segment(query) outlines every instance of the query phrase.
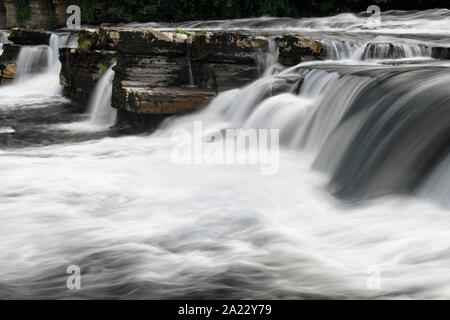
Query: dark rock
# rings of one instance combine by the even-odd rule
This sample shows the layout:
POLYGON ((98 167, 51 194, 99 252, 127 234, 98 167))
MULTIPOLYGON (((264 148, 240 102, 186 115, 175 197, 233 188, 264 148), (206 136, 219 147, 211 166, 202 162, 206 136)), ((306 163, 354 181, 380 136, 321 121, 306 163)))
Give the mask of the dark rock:
POLYGON ((118 53, 119 52, 124 55, 147 56, 167 56, 171 57, 178 56, 186 56, 188 38, 186 35, 174 32, 162 32, 151 30, 122 30, 118 31, 114 29, 105 29, 106 39, 116 39, 118 53))
POLYGON ((256 64, 258 60, 258 53, 267 46, 267 40, 262 37, 258 37, 245 34, 238 32, 208 32, 194 35, 192 39, 192 61, 202 61, 226 63, 256 64))
POLYGON ((221 92, 227 90, 244 86, 258 78, 260 72, 257 66, 252 64, 222 63, 198 62, 193 62, 192 66, 194 82, 197 86, 201 88, 213 90, 217 92, 221 92))
POLYGON ((433 47, 432 50, 432 58, 441 59, 450 59, 450 47, 433 47))
POLYGON ((49 45, 51 33, 45 31, 39 30, 25 29, 17 28, 13 28, 9 34, 8 39, 16 44, 23 45, 49 45))
POLYGON ((76 102, 85 103, 89 100, 97 81, 100 77, 102 72, 111 65, 112 61, 116 56, 116 52, 104 51, 96 51, 84 52, 78 49, 62 48, 60 51, 61 70, 60 75, 60 82, 63 87, 63 95, 76 102))
POLYGON ((140 114, 152 114, 165 115, 180 114, 195 110, 203 106, 213 98, 215 94, 214 92, 193 88, 143 88, 129 87, 124 89, 120 100, 115 99, 112 105, 117 108, 140 114))
POLYGON ((321 43, 317 41, 310 38, 293 35, 284 35, 279 42, 279 62, 284 65, 289 66, 295 65, 304 61, 308 61, 324 59, 326 56, 326 47, 321 43))

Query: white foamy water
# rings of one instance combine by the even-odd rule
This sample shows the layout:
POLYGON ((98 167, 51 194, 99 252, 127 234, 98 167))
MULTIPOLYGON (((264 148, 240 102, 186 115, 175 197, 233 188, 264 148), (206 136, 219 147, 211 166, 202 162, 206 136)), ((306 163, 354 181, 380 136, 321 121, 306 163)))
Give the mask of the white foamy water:
POLYGON ((70 35, 60 35, 52 34, 50 40, 49 46, 42 45, 38 46, 22 46, 17 60, 16 77, 12 83, 0 87, 0 95, 1 99, 0 104, 2 108, 15 107, 48 103, 60 102, 66 100, 61 97, 62 86, 59 83, 59 73, 61 66, 59 60, 59 48, 65 45, 70 35))
POLYGON ((91 131, 91 132, 107 130, 116 123, 117 109, 112 107, 111 106, 112 91, 114 75, 113 67, 117 64, 114 62, 102 75, 98 81, 90 99, 88 107, 88 120, 86 121, 65 124, 56 126, 56 128, 77 131, 91 131))
MULTIPOLYGON (((398 43, 396 48, 387 47, 380 36, 372 56, 366 54, 368 39, 353 45, 334 43, 339 61, 307 62, 275 74, 271 68, 276 65, 277 43, 272 40, 266 54, 261 56, 262 77, 248 86, 221 93, 201 112, 168 120, 152 135, 131 136, 46 146, 0 150, 0 204, 0 298, 304 298, 450 298, 449 249, 449 158, 446 154, 449 121, 448 102, 449 65, 438 61, 400 65, 385 65, 377 61, 415 56, 416 42, 398 43), (228 128, 261 129, 280 129, 279 173, 263 176, 258 165, 177 165, 172 160, 175 145, 171 133, 180 128, 193 133, 194 123, 202 120, 207 137, 228 128), (69 291, 66 287, 68 265, 80 266, 82 291, 69 291)), ((102 77, 92 97, 89 122, 95 127, 112 124, 110 104, 113 71, 111 67, 102 77)), ((328 19, 300 19, 301 28, 321 30, 342 28, 358 34, 362 17, 353 15, 341 15, 328 19)), ((426 24, 429 33, 442 32, 449 12, 437 11, 407 14, 426 24)), ((28 101, 27 90, 39 87, 33 77, 0 90, 0 95, 10 92, 13 99, 28 101)), ((398 33, 415 27, 396 12, 390 27, 398 33)), ((263 18, 246 20, 264 30, 263 24, 284 21, 263 18)), ((212 27, 215 22, 204 22, 192 28, 212 27)), ((49 91, 45 95, 32 97, 45 104, 49 91)), ((219 26, 233 28, 235 20, 219 26)))
POLYGON ((229 297, 254 298, 327 297, 389 297, 447 298, 450 286, 448 246, 448 230, 450 223, 448 212, 409 198, 383 198, 358 208, 338 203, 323 190, 325 179, 309 170, 310 160, 299 155, 282 151, 279 175, 262 177, 256 168, 225 166, 181 166, 170 163, 170 145, 167 139, 155 137, 130 137, 66 146, 59 146, 0 153, 3 186, 1 190, 0 235, 2 246, 0 270, 3 285, 23 286, 25 296, 54 294, 56 298, 77 295, 87 297, 220 297, 220 292, 229 297), (65 269, 70 264, 80 265, 83 273, 83 290, 75 294, 64 289, 65 269), (374 265, 381 269, 381 290, 370 290, 367 286, 367 268, 374 265), (38 283, 35 288, 29 286, 30 278, 38 283))

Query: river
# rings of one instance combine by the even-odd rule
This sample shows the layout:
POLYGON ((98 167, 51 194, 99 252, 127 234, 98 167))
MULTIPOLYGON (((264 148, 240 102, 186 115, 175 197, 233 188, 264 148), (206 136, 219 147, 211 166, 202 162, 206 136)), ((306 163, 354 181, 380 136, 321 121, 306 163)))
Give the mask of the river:
POLYGON ((343 14, 330 18, 299 19, 269 18, 174 24, 132 24, 127 27, 197 30, 246 30, 272 36, 286 32, 319 35, 330 51, 326 61, 305 62, 287 69, 276 64, 276 45, 263 60, 264 75, 248 86, 221 93, 206 108, 191 115, 167 119, 155 133, 121 136, 111 127, 116 112, 109 106, 113 69, 106 70, 89 104, 90 114, 81 114, 62 96, 58 78, 60 65, 55 57, 57 48, 70 40, 54 34, 50 46, 21 52, 18 65, 22 73, 13 83, 0 88, 0 298, 192 298, 284 299, 291 298, 450 298, 450 213, 450 62, 431 58, 427 46, 449 44, 449 10, 432 10, 419 12, 383 12, 381 28, 367 29, 364 15, 343 14), (181 129, 193 133, 196 121, 202 121, 204 130, 213 135, 229 128, 258 129, 279 129, 280 143, 277 174, 262 175, 258 165, 198 165, 173 163, 174 132, 181 129), (81 290, 67 290, 68 265, 81 267, 81 290))

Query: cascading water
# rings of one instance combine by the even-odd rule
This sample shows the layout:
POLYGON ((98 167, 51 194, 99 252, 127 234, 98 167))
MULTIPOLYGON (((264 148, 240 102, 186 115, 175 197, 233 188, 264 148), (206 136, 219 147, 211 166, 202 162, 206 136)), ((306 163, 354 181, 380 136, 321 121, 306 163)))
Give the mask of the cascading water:
POLYGON ((90 124, 96 126, 105 127, 109 127, 115 124, 116 119, 117 109, 111 107, 112 84, 114 77, 114 73, 113 68, 116 64, 114 62, 104 73, 99 80, 94 91, 93 92, 91 100, 89 104, 90 124))
POLYGON ((2 54, 3 50, 3 44, 8 43, 8 36, 9 32, 7 31, 0 30, 0 55, 2 54))
POLYGON ((279 51, 278 44, 275 37, 269 37, 267 42, 267 46, 266 50, 261 50, 258 55, 258 64, 260 71, 261 75, 267 75, 271 74, 276 66, 278 61, 279 51))
POLYGON ((26 104, 34 104, 44 98, 62 100, 61 94, 62 88, 59 83, 59 73, 61 66, 59 59, 59 48, 65 46, 70 38, 70 34, 51 34, 49 46, 42 45, 36 46, 25 46, 21 47, 17 60, 16 67, 16 77, 12 84, 0 87, 0 95, 2 98, 2 103, 6 105, 14 106, 26 104))
POLYGON ((39 46, 25 46, 21 48, 19 55, 17 59, 16 76, 15 81, 22 81, 27 79, 34 74, 38 74, 46 72, 50 66, 49 61, 52 54, 50 47, 45 45, 39 46))
MULTIPOLYGON (((319 19, 260 18, 243 21, 183 23, 176 26, 213 29, 215 25, 228 28, 274 27, 322 33, 338 31, 335 41, 346 41, 357 45, 338 49, 332 60, 302 63, 275 74, 266 71, 261 78, 245 87, 221 93, 205 109, 190 115, 169 119, 151 136, 130 136, 0 151, 2 184, 0 191, 0 249, 1 298, 251 298, 259 299, 302 298, 448 298, 450 290, 448 243, 450 186, 449 159, 450 124, 449 63, 428 59, 392 63, 391 59, 428 54, 412 48, 418 41, 399 41, 401 33, 428 34, 426 46, 448 30, 449 12, 443 9, 429 12, 385 13, 381 33, 391 34, 394 39, 380 39, 375 31, 364 29, 364 17, 349 14, 319 19), (228 129, 280 129, 279 172, 272 176, 263 176, 252 166, 174 164, 172 156, 176 143, 172 134, 179 129, 194 136, 195 121, 201 121, 207 137, 214 136, 228 129), (65 287, 67 264, 83 269, 83 290, 71 291, 65 287), (373 269, 381 272, 380 288, 367 287, 373 269), (365 58, 370 43, 383 43, 365 58), (394 43, 398 49, 386 48, 385 43, 394 43)), ((112 73, 111 67, 99 82, 93 98, 91 119, 103 120, 102 111, 94 117, 94 110, 108 111, 112 73)), ((191 152, 197 157, 201 151, 194 148, 191 152)), ((208 140, 205 149, 216 143, 208 140)))
POLYGON ((191 57, 190 48, 188 44, 186 46, 186 61, 188 69, 189 83, 189 87, 193 87, 195 86, 194 83, 192 67, 191 62, 191 57))

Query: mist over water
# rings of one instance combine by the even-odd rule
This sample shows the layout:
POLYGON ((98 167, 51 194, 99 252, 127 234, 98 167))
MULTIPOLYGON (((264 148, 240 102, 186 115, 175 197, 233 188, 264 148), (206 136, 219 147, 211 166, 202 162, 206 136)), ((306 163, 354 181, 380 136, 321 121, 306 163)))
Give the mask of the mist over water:
MULTIPOLYGON (((203 110, 190 115, 168 119, 151 135, 118 137, 15 148, 0 148, 0 204, 0 298, 256 298, 449 298, 450 287, 448 230, 450 226, 450 192, 449 147, 450 127, 449 64, 439 60, 415 58, 428 53, 413 49, 418 43, 416 38, 413 46, 397 45, 394 49, 377 46, 369 53, 367 47, 336 46, 337 55, 324 62, 307 62, 281 71, 276 65, 277 43, 271 42, 270 52, 261 54, 261 77, 247 86, 221 93, 203 110), (176 165, 171 158, 174 146, 171 133, 181 128, 193 133, 194 123, 200 119, 207 134, 219 133, 228 128, 280 129, 279 173, 264 177, 256 165, 176 165), (66 287, 68 265, 79 265, 82 273, 82 291, 69 291, 66 287), (380 288, 369 286, 373 270, 380 270, 380 288)), ((223 22, 198 22, 176 25, 195 28, 244 28, 242 23, 260 30, 290 25, 294 28, 318 30, 337 29, 356 34, 362 32, 360 15, 339 15, 324 19, 278 19, 266 18, 223 22)), ((421 33, 446 34, 447 9, 414 13, 389 12, 380 33, 402 33, 421 25, 421 33)), ((16 101, 15 107, 27 108, 24 101, 31 98, 43 108, 50 96, 61 100, 60 91, 44 90, 45 96, 30 95, 23 89, 34 86, 42 73, 0 88, 0 110, 11 108, 10 99, 16 101)), ((110 67, 103 75, 92 98, 90 122, 113 124, 113 111, 110 107, 111 83, 114 72, 110 67)), ((43 70, 48 82, 54 81, 56 67, 43 70)))

